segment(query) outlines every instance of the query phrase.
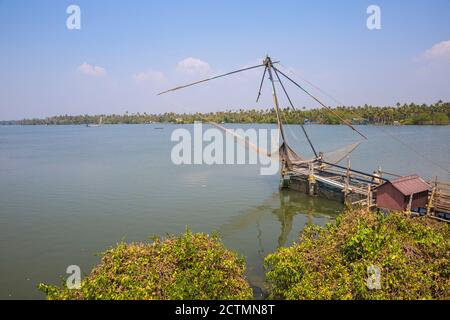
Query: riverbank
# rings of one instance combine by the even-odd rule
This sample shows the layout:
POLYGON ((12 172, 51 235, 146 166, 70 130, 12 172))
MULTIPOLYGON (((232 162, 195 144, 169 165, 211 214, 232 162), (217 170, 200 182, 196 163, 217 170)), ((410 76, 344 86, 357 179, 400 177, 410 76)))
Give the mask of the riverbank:
MULTIPOLYGON (((335 222, 323 227, 309 225, 302 233, 298 241, 288 248, 281 248, 267 256, 265 260, 267 287, 270 299, 312 300, 317 299, 338 300, 345 299, 368 300, 377 299, 449 299, 450 281, 448 268, 449 258, 449 224, 433 221, 425 217, 414 218, 403 213, 393 213, 386 215, 361 209, 352 209, 341 214, 335 222)), ((77 290, 41 284, 40 288, 50 299, 251 299, 251 289, 244 276, 245 266, 244 260, 225 248, 219 238, 202 234, 194 234, 189 231, 179 237, 171 236, 164 240, 157 238, 151 243, 121 243, 105 252, 101 262, 81 284, 77 290)))
POLYGON ((449 243, 450 230, 447 223, 435 221, 426 217, 414 217, 402 212, 385 214, 359 209, 347 211, 338 217, 335 222, 323 228, 311 225, 303 231, 298 242, 290 247, 280 249, 266 257, 265 261, 267 270, 266 277, 268 282, 271 299, 302 299, 387 300, 450 299, 450 273, 448 268, 450 241, 449 243))

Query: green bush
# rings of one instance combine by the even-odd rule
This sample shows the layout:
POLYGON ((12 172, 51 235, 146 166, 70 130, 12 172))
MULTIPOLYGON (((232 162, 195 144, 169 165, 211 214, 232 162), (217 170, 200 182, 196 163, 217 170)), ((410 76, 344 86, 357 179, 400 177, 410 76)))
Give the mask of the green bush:
POLYGON ((416 114, 415 114, 405 120, 404 124, 415 125, 423 125, 432 124, 432 118, 430 114, 425 112, 420 113, 416 114))
POLYGON ((445 223, 434 221, 426 217, 412 218, 401 213, 392 213, 387 216, 363 210, 349 210, 337 218, 336 222, 325 227, 309 226, 303 231, 298 243, 288 248, 282 248, 267 256, 265 260, 270 297, 274 299, 449 299, 450 285, 449 244, 449 226, 445 223), (380 270, 381 289, 369 289, 367 285, 368 271, 369 266, 377 266, 380 270))
POLYGON ((103 253, 101 263, 94 268, 89 276, 82 281, 81 289, 69 290, 64 286, 60 288, 40 283, 39 288, 46 293, 48 299, 115 299, 119 300, 156 299, 252 299, 252 291, 245 279, 245 262, 234 253, 226 249, 222 243, 217 237, 199 233, 193 234, 189 230, 180 237, 170 236, 164 240, 156 239, 150 243, 121 243, 103 253))
POLYGON ((442 112, 438 112, 434 114, 433 115, 433 124, 440 125, 448 125, 449 123, 449 119, 446 113, 442 112))

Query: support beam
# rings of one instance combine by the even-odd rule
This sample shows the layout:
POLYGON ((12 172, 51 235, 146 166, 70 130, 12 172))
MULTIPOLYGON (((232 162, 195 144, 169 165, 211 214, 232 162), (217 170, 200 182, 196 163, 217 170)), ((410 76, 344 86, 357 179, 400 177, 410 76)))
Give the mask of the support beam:
MULTIPOLYGON (((375 179, 379 179, 385 181, 389 181, 388 179, 372 175, 373 174, 368 174, 361 171, 356 170, 352 169, 349 169, 349 171, 360 174, 361 175, 367 176, 375 179)), ((336 167, 345 170, 347 170, 347 168, 336 164, 330 163, 325 161, 321 161, 324 163, 330 166, 336 167)))
POLYGON ((265 66, 265 67, 261 81, 258 93, 258 95, 256 100, 257 104, 261 95, 261 92, 267 70, 267 66, 265 66))
MULTIPOLYGON (((289 102, 292 109, 295 110, 296 110, 285 88, 277 71, 278 70, 274 68, 274 71, 281 86, 289 102)), ((316 158, 318 158, 318 154, 315 149, 312 143, 310 138, 305 129, 303 124, 300 124, 302 130, 316 158)))
POLYGON ((279 127, 283 142, 286 142, 283 125, 282 124, 281 116, 280 111, 276 89, 272 72, 272 68, 274 68, 271 60, 270 57, 266 57, 264 64, 266 65, 269 76, 272 86, 272 90, 274 102, 275 110, 277 117, 278 127, 279 127))

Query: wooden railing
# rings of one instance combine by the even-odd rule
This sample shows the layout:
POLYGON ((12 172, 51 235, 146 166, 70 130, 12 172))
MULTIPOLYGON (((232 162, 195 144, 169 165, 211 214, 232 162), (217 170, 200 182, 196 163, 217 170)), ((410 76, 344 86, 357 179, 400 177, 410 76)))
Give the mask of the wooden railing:
POLYGON ((429 201, 429 212, 431 212, 435 215, 440 214, 450 215, 450 184, 445 182, 439 181, 436 179, 429 182, 432 187, 432 190, 429 201))

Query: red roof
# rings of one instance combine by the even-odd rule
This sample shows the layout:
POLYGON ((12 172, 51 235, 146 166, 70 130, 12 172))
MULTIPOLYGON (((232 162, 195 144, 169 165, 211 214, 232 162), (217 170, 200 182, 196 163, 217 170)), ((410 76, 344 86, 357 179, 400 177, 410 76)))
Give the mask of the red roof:
POLYGON ((420 193, 429 190, 430 186, 420 177, 416 175, 412 175, 403 177, 390 181, 390 183, 399 191, 404 195, 407 196, 413 194, 420 193))

